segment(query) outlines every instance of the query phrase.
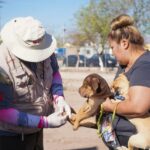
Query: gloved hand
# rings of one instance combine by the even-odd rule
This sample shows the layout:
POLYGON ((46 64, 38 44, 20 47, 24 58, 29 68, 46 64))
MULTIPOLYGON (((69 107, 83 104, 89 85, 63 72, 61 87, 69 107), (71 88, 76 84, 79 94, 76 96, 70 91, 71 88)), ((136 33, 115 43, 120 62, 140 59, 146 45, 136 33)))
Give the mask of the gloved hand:
POLYGON ((62 113, 60 112, 56 112, 54 113, 53 113, 50 115, 46 117, 45 116, 41 119, 43 119, 43 123, 41 124, 43 124, 43 128, 47 128, 58 127, 66 123, 67 119, 67 115, 62 115, 62 113))
POLYGON ((58 111, 62 113, 66 113, 64 114, 67 115, 70 119, 71 117, 71 108, 70 107, 64 99, 64 97, 62 96, 60 96, 55 99, 55 104, 54 105, 55 111, 58 111))

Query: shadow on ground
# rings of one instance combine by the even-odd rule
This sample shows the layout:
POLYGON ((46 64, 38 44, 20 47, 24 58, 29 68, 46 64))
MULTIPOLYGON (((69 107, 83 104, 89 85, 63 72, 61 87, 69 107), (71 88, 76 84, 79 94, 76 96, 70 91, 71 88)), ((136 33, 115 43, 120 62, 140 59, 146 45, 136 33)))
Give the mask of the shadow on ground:
MULTIPOLYGON (((71 150, 98 150, 98 148, 96 147, 88 147, 84 148, 81 148, 77 149, 79 148, 74 149, 70 149, 71 150)), ((69 149, 68 149, 68 150, 69 150, 69 149)))

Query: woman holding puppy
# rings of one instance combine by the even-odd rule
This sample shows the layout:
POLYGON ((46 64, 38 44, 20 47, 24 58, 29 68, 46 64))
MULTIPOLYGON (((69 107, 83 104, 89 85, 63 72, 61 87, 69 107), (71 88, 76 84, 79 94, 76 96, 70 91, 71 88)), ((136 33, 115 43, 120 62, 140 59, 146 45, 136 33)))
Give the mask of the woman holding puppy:
MULTIPOLYGON (((104 140, 107 146, 111 149, 115 149, 118 145, 127 147, 128 140, 130 136, 136 133, 136 128, 124 117, 140 117, 149 112, 150 108, 150 52, 144 49, 144 40, 141 34, 134 24, 134 20, 130 16, 126 15, 121 15, 112 20, 111 25, 111 29, 108 38, 109 44, 111 48, 114 55, 119 63, 120 67, 116 76, 117 77, 120 73, 124 73, 128 80, 130 84, 128 95, 128 99, 123 100, 118 104, 116 112, 117 114, 113 124, 113 128, 115 129, 115 143, 111 144, 113 140, 108 141, 104 140)), ((112 112, 116 106, 116 104, 112 103, 109 97, 102 105, 105 112, 112 112)), ((103 124, 110 117, 110 113, 103 118, 103 124)))

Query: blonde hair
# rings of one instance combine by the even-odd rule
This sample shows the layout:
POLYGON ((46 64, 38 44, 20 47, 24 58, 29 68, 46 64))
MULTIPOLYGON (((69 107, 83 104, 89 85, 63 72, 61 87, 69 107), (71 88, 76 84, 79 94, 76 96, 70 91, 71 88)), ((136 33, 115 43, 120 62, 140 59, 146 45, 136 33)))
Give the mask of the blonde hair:
POLYGON ((108 33, 108 38, 114 40, 118 43, 120 43, 121 39, 128 39, 130 43, 137 45, 143 46, 144 42, 144 39, 139 31, 134 24, 134 22, 133 18, 125 14, 124 14, 122 15, 121 15, 112 20, 110 24, 111 29, 109 35, 108 33))

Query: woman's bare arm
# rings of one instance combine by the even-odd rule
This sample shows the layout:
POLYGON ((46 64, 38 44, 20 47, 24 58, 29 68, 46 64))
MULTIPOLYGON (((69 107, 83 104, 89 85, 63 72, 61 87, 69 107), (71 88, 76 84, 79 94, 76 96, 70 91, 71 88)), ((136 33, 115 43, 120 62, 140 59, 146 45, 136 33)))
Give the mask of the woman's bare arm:
MULTIPOLYGON (((134 86, 129 88, 129 99, 123 100, 125 101, 120 102, 117 108, 117 114, 128 117, 138 117, 142 116, 148 112, 150 108, 150 88, 142 86, 134 86)), ((116 104, 111 102, 108 98, 103 104, 104 110, 109 112, 113 112, 114 109, 116 104)))

